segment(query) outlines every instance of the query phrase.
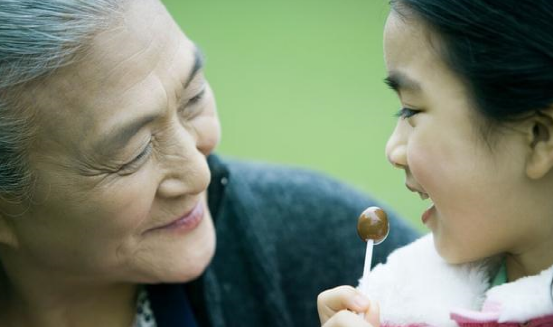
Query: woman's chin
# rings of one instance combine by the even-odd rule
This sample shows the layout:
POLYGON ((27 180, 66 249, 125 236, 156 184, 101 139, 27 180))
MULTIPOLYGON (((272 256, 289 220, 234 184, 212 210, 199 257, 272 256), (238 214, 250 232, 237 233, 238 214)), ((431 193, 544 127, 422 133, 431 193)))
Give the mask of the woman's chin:
POLYGON ((198 254, 192 257, 184 258, 176 258, 173 262, 164 260, 164 261, 157 264, 153 271, 150 271, 145 278, 140 278, 139 283, 149 284, 166 283, 183 283, 188 282, 197 278, 204 272, 210 263, 214 253, 214 246, 212 247, 207 247, 198 252, 198 254))
POLYGON ((210 264, 215 252, 215 238, 209 247, 204 248, 202 252, 197 255, 193 261, 187 261, 182 264, 181 268, 175 271, 173 280, 163 282, 187 282, 195 279, 202 275, 209 265, 210 264))
POLYGON ((145 278, 141 278, 140 283, 152 284, 161 283, 178 283, 191 281, 199 277, 206 269, 210 263, 215 253, 216 243, 215 232, 210 217, 202 223, 192 239, 181 242, 175 241, 169 248, 149 254, 150 260, 149 268, 145 274, 145 278))
POLYGON ((193 247, 193 249, 188 249, 183 253, 181 257, 175 257, 174 263, 168 262, 167 265, 167 269, 165 273, 162 272, 163 276, 161 282, 187 282, 198 278, 206 269, 214 256, 216 243, 214 231, 211 235, 207 235, 202 241, 203 245, 202 247, 198 246, 193 247))

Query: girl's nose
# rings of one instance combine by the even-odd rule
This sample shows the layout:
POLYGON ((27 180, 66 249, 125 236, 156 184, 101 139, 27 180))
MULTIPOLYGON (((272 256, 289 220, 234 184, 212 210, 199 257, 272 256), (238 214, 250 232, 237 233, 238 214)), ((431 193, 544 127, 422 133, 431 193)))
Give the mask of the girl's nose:
POLYGON ((389 162, 395 167, 402 169, 407 169, 407 132, 404 127, 401 126, 401 122, 398 122, 395 128, 386 145, 386 155, 389 162))

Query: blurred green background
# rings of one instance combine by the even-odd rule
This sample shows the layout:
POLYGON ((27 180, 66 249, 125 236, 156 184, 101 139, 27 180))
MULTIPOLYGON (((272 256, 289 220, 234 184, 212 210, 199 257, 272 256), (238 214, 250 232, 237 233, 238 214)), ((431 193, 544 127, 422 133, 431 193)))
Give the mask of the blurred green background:
POLYGON ((422 229, 420 215, 428 205, 404 187, 404 173, 389 165, 384 154, 385 143, 395 124, 399 103, 394 94, 384 84, 385 70, 382 57, 382 30, 388 11, 388 2, 384 0, 289 0, 271 1, 249 0, 162 0, 188 36, 198 44, 207 58, 206 74, 215 92, 223 128, 223 139, 217 152, 235 157, 311 168, 347 182, 357 188, 371 194, 422 229))

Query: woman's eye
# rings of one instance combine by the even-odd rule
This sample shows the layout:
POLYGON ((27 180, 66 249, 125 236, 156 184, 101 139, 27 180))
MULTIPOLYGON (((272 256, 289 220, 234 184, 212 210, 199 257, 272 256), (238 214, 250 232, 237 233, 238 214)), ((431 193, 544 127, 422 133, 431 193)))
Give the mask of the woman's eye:
POLYGON ((406 119, 411 117, 419 113, 420 111, 409 108, 403 107, 396 113, 396 116, 401 118, 406 119))
POLYGON ((148 158, 152 150, 152 143, 150 142, 146 148, 137 156, 129 162, 123 165, 119 170, 120 173, 129 173, 134 171, 142 165, 148 158))
POLYGON ((204 106, 200 104, 205 95, 205 88, 189 99, 184 106, 179 109, 180 114, 185 118, 187 119, 191 119, 195 117, 202 111, 204 106))
POLYGON ((188 105, 193 105, 201 100, 205 94, 205 88, 204 88, 197 94, 194 97, 190 98, 187 104, 188 105))

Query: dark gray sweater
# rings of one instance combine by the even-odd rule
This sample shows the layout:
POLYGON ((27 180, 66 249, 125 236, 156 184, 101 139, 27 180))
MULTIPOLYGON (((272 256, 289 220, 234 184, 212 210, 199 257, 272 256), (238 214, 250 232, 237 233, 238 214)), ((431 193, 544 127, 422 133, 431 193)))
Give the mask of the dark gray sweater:
MULTIPOLYGON (((214 259, 204 274, 197 280, 185 286, 196 320, 200 327, 319 326, 316 304, 317 295, 323 290, 343 284, 355 285, 362 272, 365 245, 356 234, 357 217, 368 206, 379 205, 375 200, 323 175, 309 171, 280 166, 233 161, 211 156, 209 162, 212 172, 212 182, 209 189, 209 206, 215 221, 217 234, 217 247, 214 259)), ((419 235, 390 210, 386 210, 390 216, 391 231, 387 240, 375 248, 373 263, 382 262, 392 250, 415 239, 419 235)), ((156 305, 168 311, 171 302, 175 304, 175 300, 156 305)), ((160 327, 182 325, 160 322, 160 327)), ((157 307, 154 302, 154 315, 157 307)))

